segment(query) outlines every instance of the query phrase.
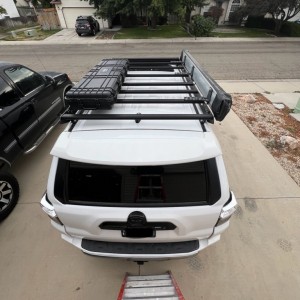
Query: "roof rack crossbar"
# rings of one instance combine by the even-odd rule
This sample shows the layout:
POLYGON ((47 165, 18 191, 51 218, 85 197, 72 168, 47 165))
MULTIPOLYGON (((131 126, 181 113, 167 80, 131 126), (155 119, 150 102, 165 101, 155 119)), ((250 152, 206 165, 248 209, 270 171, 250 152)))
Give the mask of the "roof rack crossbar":
POLYGON ((205 98, 197 100, 193 100, 173 99, 132 99, 134 100, 120 99, 116 100, 115 104, 199 104, 206 103, 207 99, 205 98))
POLYGON ((194 84, 192 81, 188 82, 165 82, 161 81, 163 82, 125 82, 121 85, 124 86, 193 86, 194 84))
POLYGON ((128 60, 130 64, 135 63, 154 62, 168 62, 181 61, 177 59, 179 58, 177 57, 174 58, 129 58, 128 60))
POLYGON ((188 89, 177 90, 173 89, 175 90, 170 89, 170 90, 165 89, 149 90, 124 90, 122 88, 119 94, 199 94, 199 91, 196 89, 192 89, 188 90, 188 89))
POLYGON ((143 65, 139 66, 132 66, 130 65, 128 69, 130 71, 135 70, 139 70, 152 71, 150 70, 160 71, 171 70, 184 69, 184 67, 182 66, 174 66, 168 65, 162 66, 158 65, 144 66, 143 65))
POLYGON ((178 60, 177 61, 173 60, 175 61, 150 61, 132 62, 131 61, 130 66, 142 66, 147 67, 156 66, 160 66, 177 65, 182 65, 182 62, 178 60))
POLYGON ((204 120, 202 121, 209 120, 213 120, 214 116, 210 113, 211 114, 65 114, 61 116, 61 120, 64 121, 89 120, 204 120))
POLYGON ((141 74, 143 73, 135 74, 129 73, 126 77, 126 78, 135 77, 155 77, 159 78, 160 77, 189 77, 190 75, 190 73, 181 73, 165 74, 160 74, 156 73, 150 74, 141 74))

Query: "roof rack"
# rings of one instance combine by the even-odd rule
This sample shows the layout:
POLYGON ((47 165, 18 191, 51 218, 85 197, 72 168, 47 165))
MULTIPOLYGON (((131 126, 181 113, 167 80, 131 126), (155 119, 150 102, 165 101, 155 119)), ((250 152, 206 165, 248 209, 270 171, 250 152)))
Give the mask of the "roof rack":
POLYGON ((229 111, 232 103, 231 95, 225 93, 209 75, 204 72, 188 51, 184 50, 179 58, 164 58, 108 59, 103 60, 88 72, 66 95, 66 102, 76 114, 65 114, 61 117, 62 121, 93 120, 134 120, 138 123, 142 120, 199 120, 201 124, 207 121, 213 123, 214 119, 219 121, 223 120, 229 111), (117 114, 107 113, 107 109, 119 104, 182 104, 193 105, 194 113, 184 114, 117 114), (99 110, 91 114, 83 113, 85 110, 99 110))

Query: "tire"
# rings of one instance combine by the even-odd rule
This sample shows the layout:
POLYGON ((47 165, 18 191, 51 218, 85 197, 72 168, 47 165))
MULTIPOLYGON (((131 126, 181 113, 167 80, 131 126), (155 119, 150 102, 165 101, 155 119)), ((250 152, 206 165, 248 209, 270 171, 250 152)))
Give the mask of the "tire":
POLYGON ((94 29, 92 29, 91 35, 94 36, 96 35, 96 30, 94 29))
POLYGON ((0 221, 1 221, 7 217, 11 212, 16 205, 18 201, 19 197, 19 185, 15 177, 12 175, 8 173, 0 173, 0 221))
POLYGON ((79 37, 80 35, 81 37, 81 33, 77 33, 79 37))

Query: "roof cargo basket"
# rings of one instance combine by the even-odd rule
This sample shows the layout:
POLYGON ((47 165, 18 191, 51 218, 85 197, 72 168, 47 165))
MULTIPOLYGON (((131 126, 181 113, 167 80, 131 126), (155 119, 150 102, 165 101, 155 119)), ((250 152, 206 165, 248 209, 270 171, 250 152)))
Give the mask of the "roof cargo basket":
POLYGON ((89 114, 79 112, 75 115, 69 114, 62 116, 62 120, 67 121, 85 119, 100 119, 104 120, 113 119, 133 119, 139 122, 144 119, 159 120, 179 119, 177 120, 197 119, 202 123, 207 121, 212 123, 214 119, 221 122, 226 116, 230 110, 232 103, 232 99, 199 65, 189 52, 185 50, 181 54, 180 58, 150 58, 128 59, 105 59, 100 62, 87 73, 66 95, 66 103, 70 106, 71 111, 78 110, 98 110, 111 108, 113 104, 157 104, 185 104, 194 106, 194 114, 169 115, 163 114, 152 115, 140 114, 135 115, 123 114, 106 114, 105 111, 89 114))

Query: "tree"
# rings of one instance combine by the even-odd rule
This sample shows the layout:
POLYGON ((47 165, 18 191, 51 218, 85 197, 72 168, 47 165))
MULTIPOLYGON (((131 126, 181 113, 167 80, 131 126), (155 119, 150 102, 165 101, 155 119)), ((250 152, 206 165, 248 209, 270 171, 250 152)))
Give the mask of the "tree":
POLYGON ((32 5, 35 7, 50 8, 52 7, 52 4, 50 2, 53 0, 31 0, 32 5))
POLYGON ((162 16, 165 14, 165 5, 164 0, 152 0, 150 4, 147 8, 148 25, 150 27, 153 29, 156 29, 158 16, 159 17, 162 16))
POLYGON ((4 9, 1 5, 0 8, 0 14, 6 14, 7 13, 5 7, 4 9))
POLYGON ((293 17, 300 12, 300 0, 246 0, 245 8, 249 15, 256 15, 254 16, 264 15, 268 13, 271 15, 275 22, 275 34, 279 34, 283 23, 289 20, 293 17))
POLYGON ((201 37, 205 36, 208 37, 212 31, 216 26, 216 25, 213 19, 209 18, 204 18, 203 16, 197 15, 198 16, 193 16, 192 21, 190 27, 190 32, 196 37, 201 37))
POLYGON ((216 24, 220 23, 219 22, 219 20, 223 13, 224 9, 222 7, 218 6, 211 6, 209 9, 209 16, 213 19, 216 24))
POLYGON ((209 1, 208 3, 207 0, 182 0, 182 5, 185 10, 185 21, 186 23, 190 23, 191 18, 191 14, 193 10, 194 11, 196 7, 199 7, 201 12, 201 10, 204 6, 209 5, 209 1))
POLYGON ((142 16, 145 11, 148 20, 148 24, 154 29, 156 28, 158 17, 163 16, 168 12, 173 11, 180 0, 173 1, 169 0, 83 0, 85 1, 89 1, 89 4, 93 5, 97 10, 95 15, 108 20, 112 19, 116 14, 122 14, 127 16, 134 15, 138 15, 142 16))

